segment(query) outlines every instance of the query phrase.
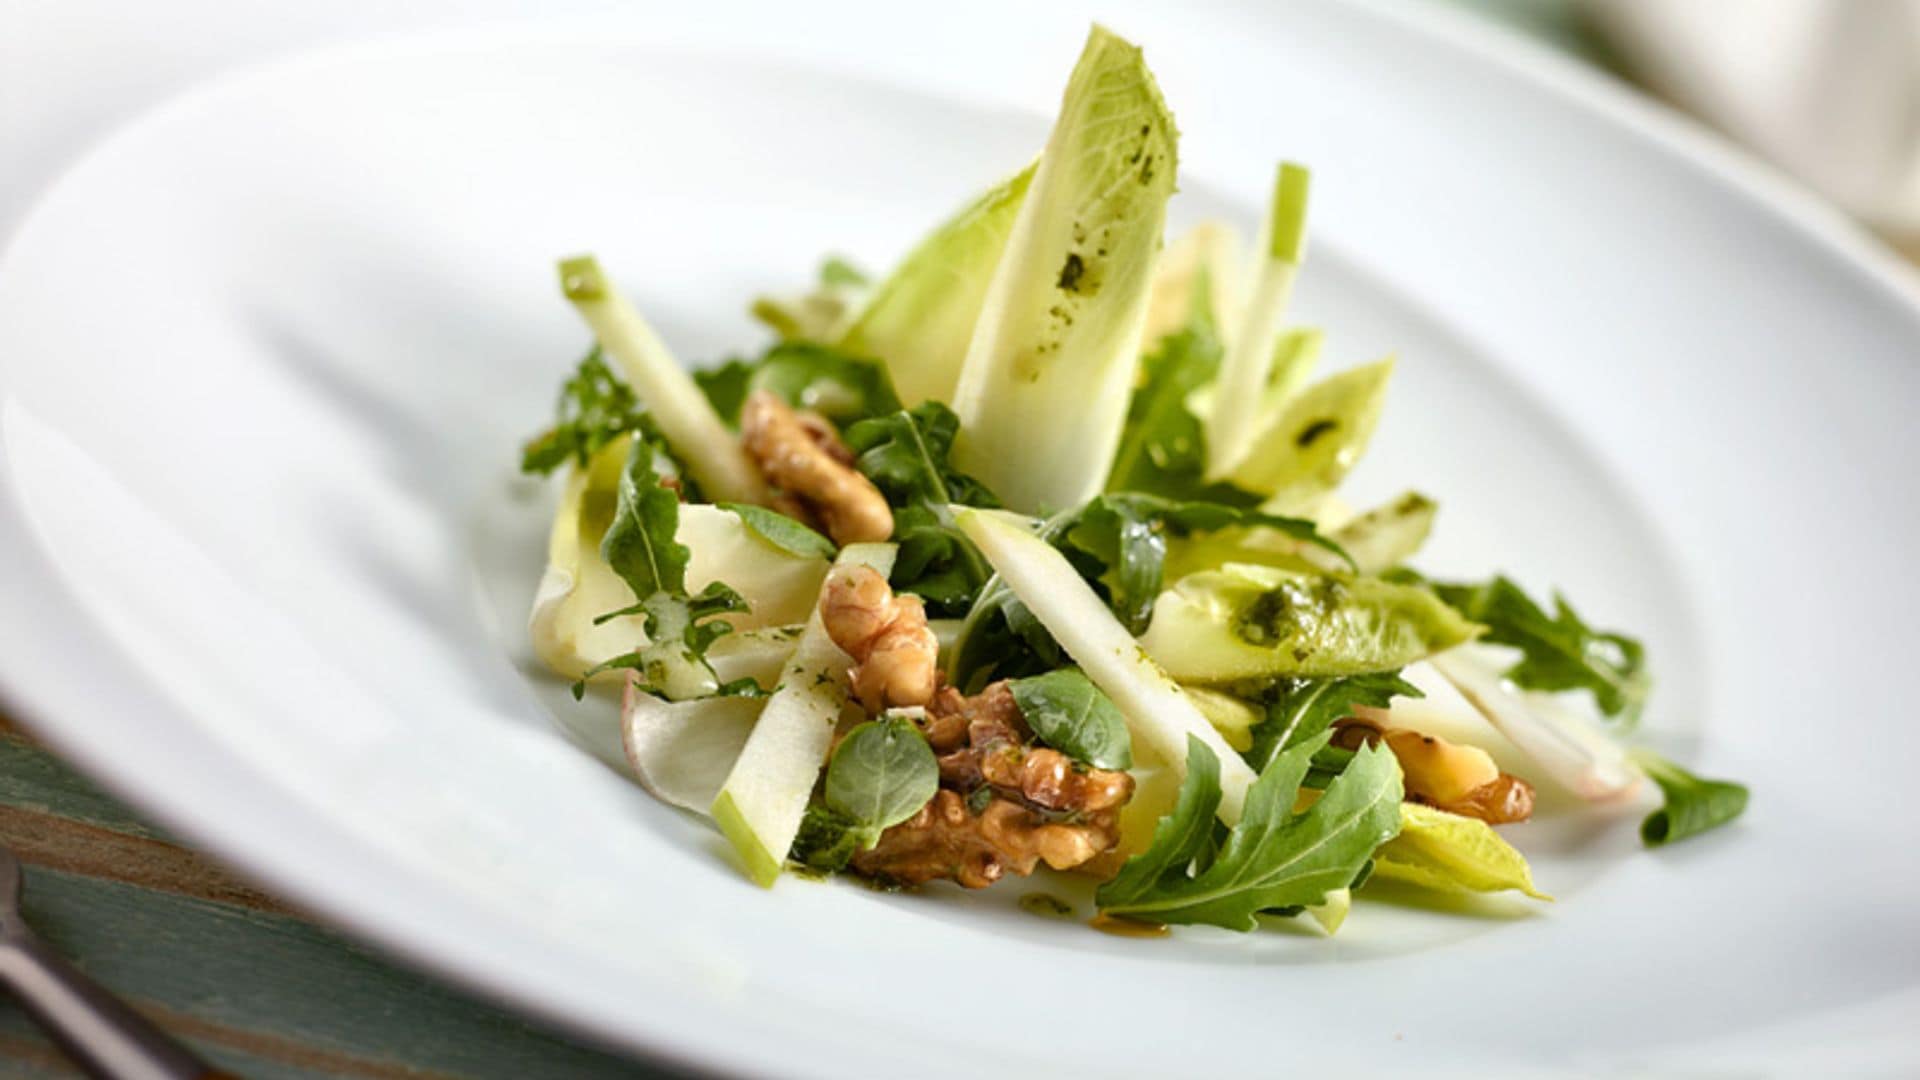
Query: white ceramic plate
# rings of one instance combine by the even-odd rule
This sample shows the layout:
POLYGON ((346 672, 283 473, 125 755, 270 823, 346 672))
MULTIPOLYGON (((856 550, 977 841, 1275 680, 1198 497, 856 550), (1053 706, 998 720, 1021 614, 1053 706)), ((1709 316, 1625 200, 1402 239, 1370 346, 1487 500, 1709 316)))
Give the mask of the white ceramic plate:
POLYGON ((979 7, 930 27, 884 9, 651 16, 644 30, 513 31, 357 49, 251 72, 167 106, 97 151, 41 205, 0 268, 1 665, 7 697, 49 738, 129 796, 314 909, 460 979, 619 1044, 718 1069, 803 1075, 1236 1075, 1419 1067, 1430 1072, 1820 1064, 1913 1068, 1920 888, 1909 837, 1918 726, 1903 705, 1915 644, 1920 315, 1907 282, 1829 219, 1597 78, 1470 29, 1363 8, 1307 3, 1225 14, 1107 13, 1145 45, 1185 131, 1179 216, 1252 213, 1277 155, 1315 166, 1315 251, 1299 306, 1329 328, 1339 363, 1399 349, 1403 371, 1359 493, 1420 485, 1445 506, 1432 567, 1564 585, 1594 619, 1645 633, 1662 681, 1649 730, 1708 771, 1750 780, 1756 801, 1740 826, 1655 854, 1636 849, 1632 818, 1521 831, 1556 906, 1456 914, 1369 905, 1333 941, 1298 932, 1121 940, 1012 909, 1024 887, 894 897, 791 880, 762 893, 729 867, 709 829, 659 805, 555 732, 554 716, 605 723, 534 672, 521 633, 551 494, 511 470, 585 335, 555 292, 553 257, 592 247, 690 359, 756 344, 741 308, 755 290, 797 283, 829 248, 882 266, 938 214, 1033 152, 1085 27, 1085 12, 979 7))

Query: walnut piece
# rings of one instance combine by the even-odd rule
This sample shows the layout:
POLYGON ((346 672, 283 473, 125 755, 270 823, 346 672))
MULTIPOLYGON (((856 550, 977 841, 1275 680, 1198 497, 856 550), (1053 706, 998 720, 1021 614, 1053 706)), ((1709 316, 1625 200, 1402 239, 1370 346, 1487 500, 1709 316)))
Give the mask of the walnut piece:
POLYGON ((1004 681, 970 698, 944 686, 933 697, 920 724, 939 757, 942 789, 916 816, 887 830, 873 849, 856 855, 851 864, 862 873, 908 886, 945 878, 970 888, 985 887, 1009 873, 1026 876, 1041 862, 1058 870, 1098 867, 1110 873, 1116 866, 1106 857, 1119 843, 1118 811, 1134 793, 1133 777, 1122 771, 1081 769, 1059 751, 1031 745, 1031 735, 1004 681))
POLYGON ((938 641, 928 626, 922 600, 913 594, 895 595, 884 577, 868 566, 836 566, 827 577, 819 607, 823 626, 833 642, 856 661, 850 675, 855 694, 870 713, 888 708, 924 706, 933 698, 937 679, 938 641))
POLYGON ((1476 747, 1456 744, 1410 729, 1387 727, 1371 716, 1366 719, 1347 718, 1336 723, 1333 745, 1355 750, 1365 744, 1384 741, 1401 765, 1407 799, 1496 825, 1525 821, 1532 814, 1535 791, 1526 781, 1499 770, 1490 755, 1476 747))
POLYGON ((946 878, 968 888, 986 888, 1008 873, 1025 877, 1042 862, 1055 869, 1073 869, 1117 845, 1119 838, 1117 814, 1107 811, 1091 814, 1077 822, 1048 822, 1042 813, 996 794, 975 814, 962 794, 944 787, 915 816, 886 830, 873 848, 853 856, 851 865, 861 873, 902 885, 915 885, 946 878))
POLYGON ((818 520, 837 544, 885 541, 893 532, 893 518, 887 502, 870 480, 853 468, 854 457, 825 418, 809 412, 796 412, 775 394, 758 389, 748 396, 741 413, 742 446, 777 492, 776 508, 805 520, 818 520))

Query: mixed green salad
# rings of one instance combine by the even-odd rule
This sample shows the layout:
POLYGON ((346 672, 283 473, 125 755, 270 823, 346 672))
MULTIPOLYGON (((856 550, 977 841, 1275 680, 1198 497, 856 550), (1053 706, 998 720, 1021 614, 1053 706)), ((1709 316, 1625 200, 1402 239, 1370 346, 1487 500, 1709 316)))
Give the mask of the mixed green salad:
POLYGON ((1041 155, 959 209, 878 281, 836 258, 803 293, 755 300, 751 312, 778 336, 760 357, 688 370, 589 256, 560 263, 561 286, 598 342, 562 386, 555 424, 524 448, 526 471, 566 476, 530 630, 540 659, 575 684, 622 688, 625 749, 637 779, 662 800, 712 818, 756 883, 797 868, 910 887, 943 880, 974 889, 1043 869, 1090 875, 1103 919, 1255 929, 1261 916, 1310 915, 1331 933, 1370 881, 1447 892, 1539 892, 1526 861, 1501 833, 1546 804, 1621 803, 1651 777, 1665 798, 1641 829, 1650 846, 1718 827, 1743 811, 1747 792, 1627 746, 1652 685, 1640 643, 1589 624, 1563 596, 1543 604, 1509 579, 1434 581, 1409 566, 1435 522, 1436 503, 1416 492, 1358 512, 1337 495, 1383 414, 1392 357, 1317 378, 1325 336, 1288 320, 1289 297, 1307 255, 1308 170, 1281 163, 1250 257, 1228 225, 1211 223, 1162 242, 1178 161, 1175 124, 1137 47, 1096 26, 1073 72, 1041 155))

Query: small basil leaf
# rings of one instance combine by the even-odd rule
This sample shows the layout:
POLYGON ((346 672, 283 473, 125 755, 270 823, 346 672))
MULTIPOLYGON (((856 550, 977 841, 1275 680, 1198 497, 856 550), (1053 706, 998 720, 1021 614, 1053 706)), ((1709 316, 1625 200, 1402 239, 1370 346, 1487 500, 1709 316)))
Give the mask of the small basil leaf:
POLYGON ((1130 736, 1119 708, 1077 668, 1065 668, 1045 674, 1011 681, 1008 685, 1024 719, 1040 741, 1076 760, 1100 769, 1129 769, 1132 765, 1130 736))
POLYGON ((939 767, 930 745, 909 720, 896 717, 862 723, 849 731, 831 756, 823 792, 827 806, 854 822, 860 848, 870 848, 885 829, 914 815, 933 797, 939 785, 939 767))

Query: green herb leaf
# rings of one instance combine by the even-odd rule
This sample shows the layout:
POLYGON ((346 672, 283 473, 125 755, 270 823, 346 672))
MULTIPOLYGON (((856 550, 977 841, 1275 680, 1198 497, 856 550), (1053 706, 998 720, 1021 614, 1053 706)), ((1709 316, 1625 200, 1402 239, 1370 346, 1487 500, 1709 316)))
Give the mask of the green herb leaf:
POLYGON ((1629 730, 1636 724, 1652 686, 1641 642, 1616 632, 1597 631, 1586 625, 1562 595, 1556 593, 1551 617, 1509 578, 1500 575, 1481 585, 1434 583, 1434 589, 1442 599, 1472 620, 1489 628, 1483 640, 1520 649, 1524 657, 1503 675, 1523 689, 1546 691, 1588 690, 1602 713, 1629 730))
POLYGON ((759 366, 759 360, 732 358, 716 367, 695 370, 691 373, 693 379, 717 412, 727 424, 737 427, 744 402, 750 391, 753 378, 759 366))
POLYGON ((666 482, 670 460, 663 446, 649 439, 635 439, 618 485, 615 515, 602 541, 601 553, 613 570, 626 582, 638 598, 644 599, 658 592, 685 593, 685 571, 690 561, 690 549, 675 540, 681 494, 666 482))
POLYGON ((766 389, 794 407, 816 411, 843 429, 856 421, 897 411, 901 406, 885 368, 876 361, 855 356, 813 341, 782 341, 754 360, 734 358, 716 368, 693 372, 693 378, 725 421, 736 426, 745 400, 754 390, 766 389))
POLYGON ((1312 755, 1327 741, 1325 733, 1280 754, 1249 790, 1243 814, 1210 859, 1205 858, 1213 832, 1211 821, 1220 799, 1218 760, 1198 739, 1189 739, 1186 777, 1173 813, 1160 823, 1148 851, 1133 858, 1095 896, 1100 909, 1108 914, 1161 923, 1209 924, 1242 931, 1255 929, 1259 912, 1323 904, 1329 893, 1352 886, 1364 874, 1374 850, 1399 831, 1402 788, 1398 763, 1384 747, 1365 747, 1306 811, 1293 812, 1312 755))
POLYGON ((524 446, 521 467, 523 472, 546 475, 570 461, 584 468, 593 453, 627 432, 638 431, 653 435, 651 423, 631 388, 608 369, 597 345, 580 362, 575 371, 563 385, 557 402, 554 426, 524 446))
POLYGON ((736 514, 751 531, 772 545, 791 554, 804 557, 815 556, 831 560, 838 550, 831 540, 791 517, 764 507, 734 503, 720 503, 720 508, 736 514))
POLYGON ((788 856, 794 862, 818 871, 833 873, 843 870, 860 847, 857 825, 850 818, 819 802, 808 805, 788 856))
POLYGON ((1256 771, 1264 772, 1281 753, 1320 735, 1338 720, 1351 715, 1356 704, 1386 708, 1393 697, 1421 698, 1424 694, 1394 671, 1345 677, 1313 679, 1278 679, 1267 686, 1262 696, 1267 716, 1251 729, 1252 746, 1242 755, 1256 771))
POLYGON ((900 410, 855 424, 844 433, 849 446, 859 455, 856 465, 888 498, 890 503, 900 506, 919 505, 939 509, 955 504, 995 508, 1001 504, 983 484, 953 467, 949 460, 960 423, 953 411, 938 401, 927 401, 910 410, 900 410))
POLYGON ((1056 529, 1057 543, 1086 575, 1105 587, 1112 611, 1137 635, 1151 622, 1154 601, 1162 590, 1168 537, 1178 537, 1236 527, 1265 527, 1325 550, 1344 560, 1347 556, 1338 546, 1320 534, 1311 521, 1210 502, 1173 500, 1134 492, 1096 496, 1056 529))
POLYGON ((934 616, 959 617, 967 614, 992 570, 967 538, 930 507, 913 506, 895 510, 893 539, 899 548, 890 582, 896 590, 918 594, 934 616))
POLYGON ((1651 751, 1639 749, 1632 752, 1633 761, 1662 789, 1664 805, 1642 822, 1641 835, 1646 846, 1661 846, 1726 824, 1743 814, 1749 799, 1749 791, 1745 786, 1734 782, 1702 778, 1651 751))
POLYGON ((871 848, 885 829, 914 815, 934 796, 939 784, 939 766, 931 748, 909 719, 894 717, 863 723, 853 728, 836 747, 830 759, 823 792, 827 806, 852 822, 856 841, 861 849, 871 848))
POLYGON ((1041 742, 1083 763, 1102 769, 1128 769, 1132 767, 1131 738, 1120 710, 1077 668, 1063 668, 1046 674, 1012 681, 1008 685, 1025 721, 1041 742))
POLYGON ((891 579, 894 589, 919 594, 936 615, 958 616, 967 612, 992 571, 970 542, 950 525, 948 506, 956 504, 997 508, 999 502, 981 483, 952 467, 949 458, 959 424, 954 412, 936 400, 854 424, 844 436, 858 456, 855 466, 877 486, 895 509, 895 542, 901 546, 891 579))
POLYGON ((638 599, 635 605, 599 616, 596 622, 632 615, 644 615, 648 645, 596 666, 587 675, 625 667, 639 672, 643 688, 676 701, 719 693, 751 693, 745 685, 721 684, 704 655, 713 641, 730 631, 730 625, 713 617, 748 607, 738 593, 721 582, 713 582, 697 596, 687 596, 685 582, 691 551, 675 539, 679 521, 680 494, 668 484, 672 462, 664 447, 649 439, 635 438, 619 483, 614 516, 601 543, 602 556, 638 599))
POLYGON ((1143 360, 1143 380, 1134 393, 1107 485, 1108 492, 1136 492, 1173 499, 1198 500, 1235 506, 1252 506, 1259 497, 1225 483, 1205 483, 1206 445, 1203 425, 1187 406, 1191 396, 1214 381, 1225 351, 1212 322, 1209 278, 1203 269, 1197 278, 1192 317, 1183 329, 1165 336, 1143 360))

